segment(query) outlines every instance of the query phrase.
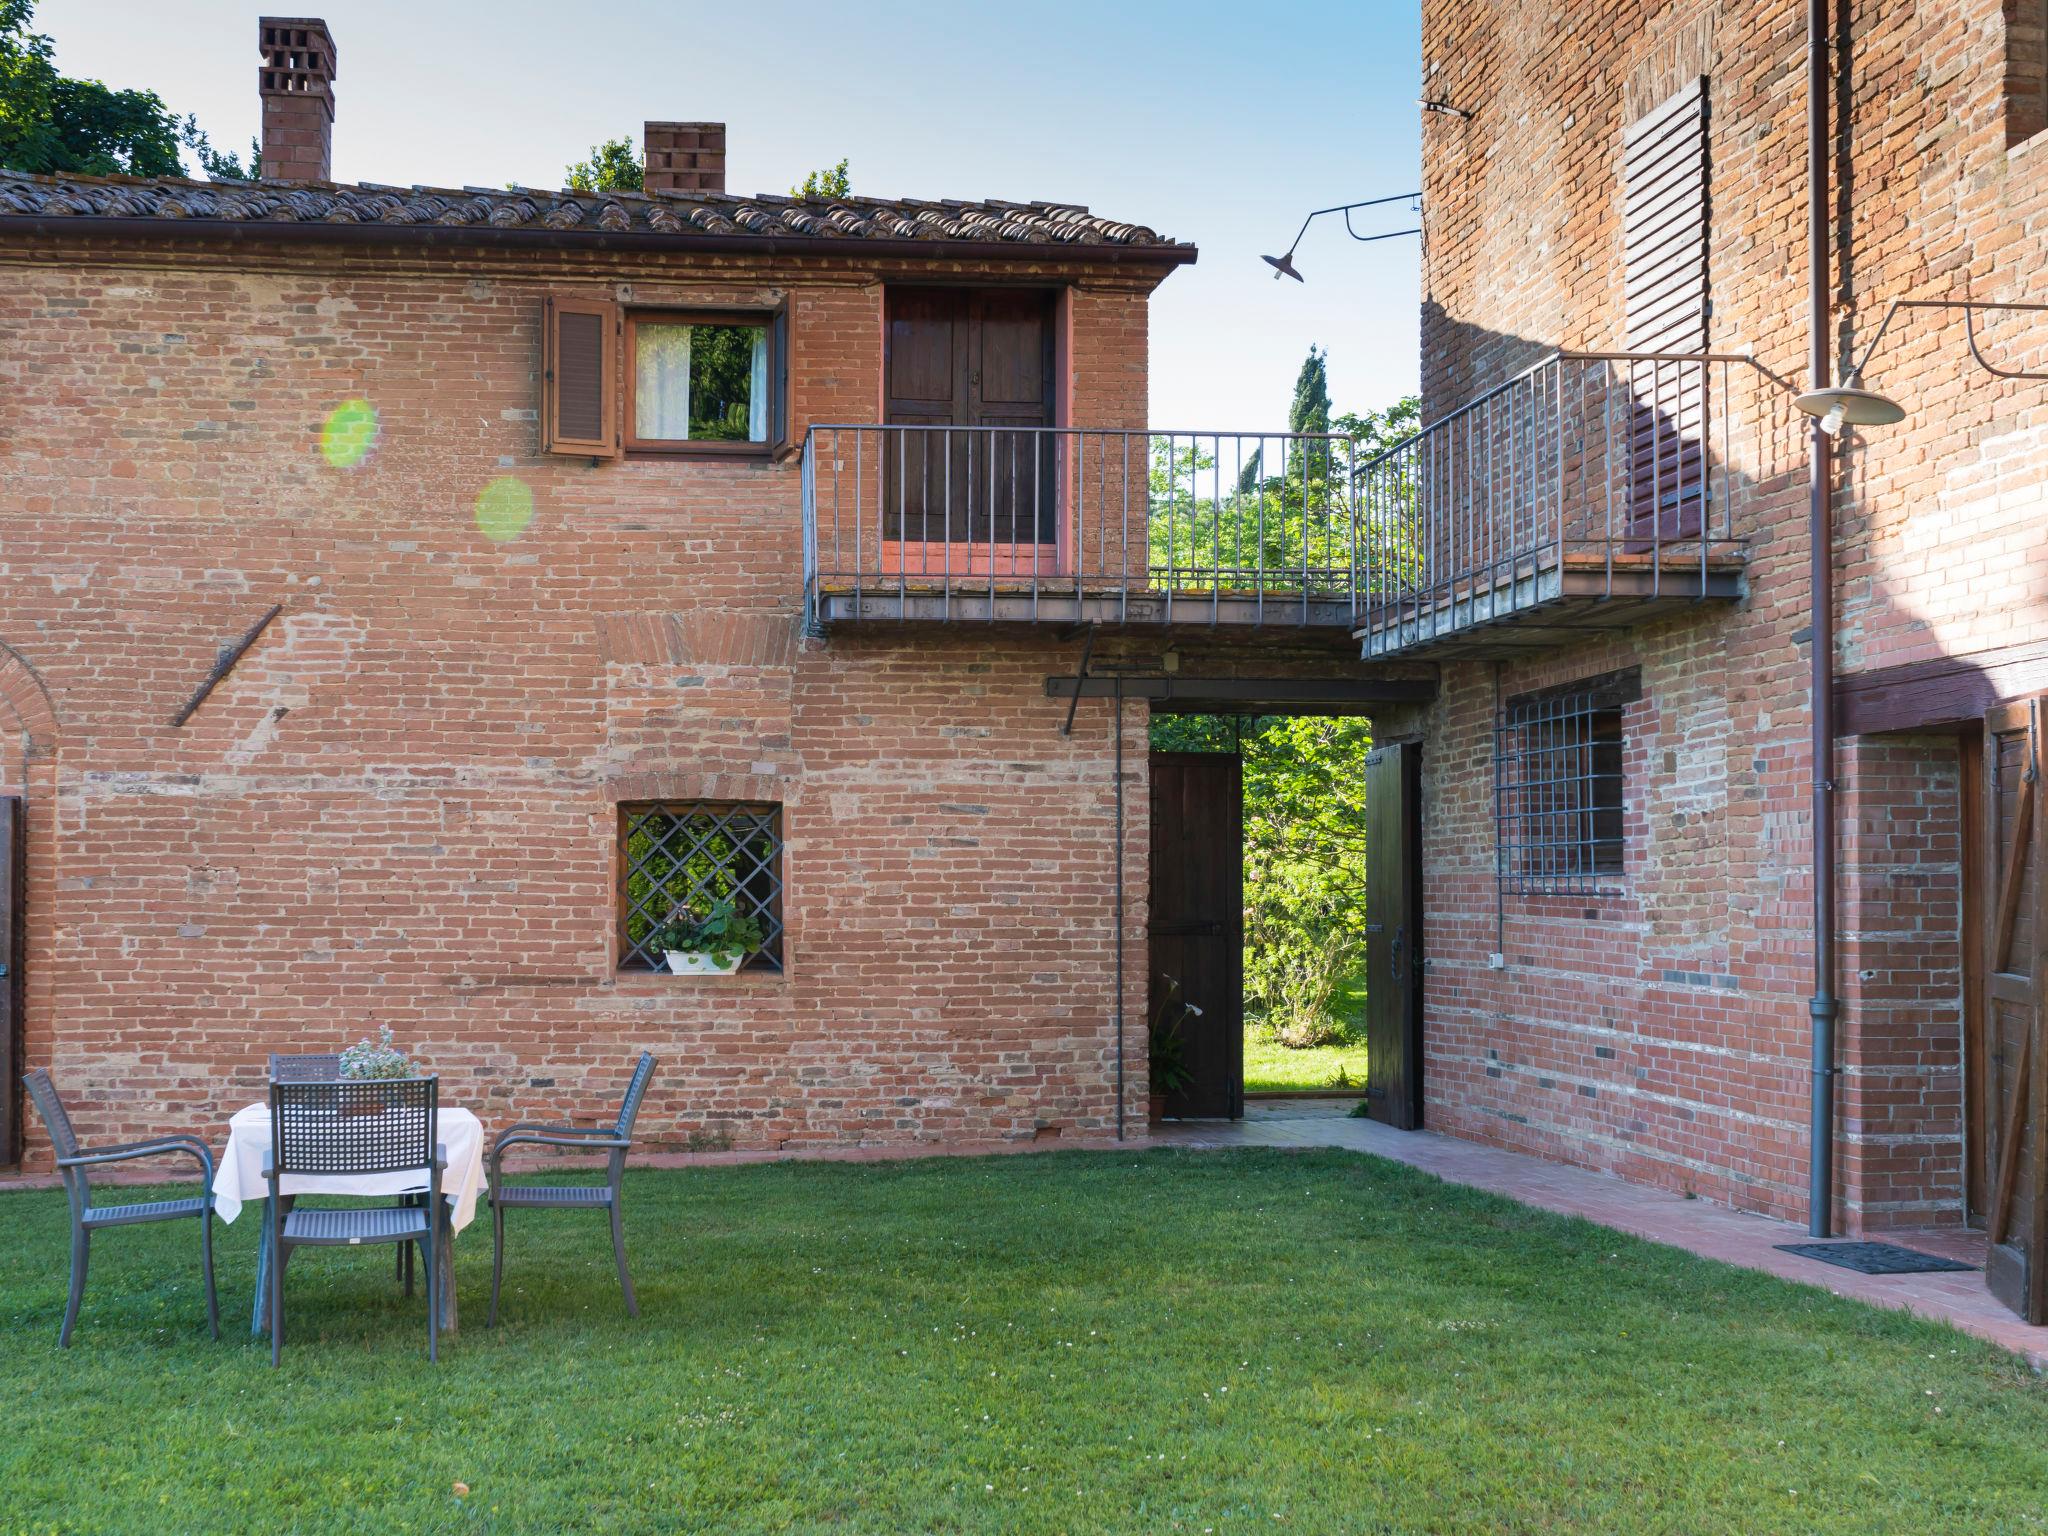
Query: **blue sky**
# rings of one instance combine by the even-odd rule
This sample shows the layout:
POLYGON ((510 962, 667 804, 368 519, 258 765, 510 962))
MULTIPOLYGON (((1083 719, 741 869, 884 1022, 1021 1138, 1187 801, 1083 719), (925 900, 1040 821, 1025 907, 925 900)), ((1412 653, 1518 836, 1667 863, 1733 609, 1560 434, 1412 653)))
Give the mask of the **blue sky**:
MULTIPOLYGON (((336 178, 445 185, 560 184, 562 167, 603 137, 633 137, 649 117, 727 121, 731 189, 783 192, 807 170, 847 156, 857 194, 1070 200, 1200 245, 1200 263, 1171 276, 1153 302, 1152 422, 1157 426, 1248 429, 1281 426, 1296 370, 1310 343, 1327 347, 1337 408, 1380 407, 1415 387, 1418 250, 1414 238, 1353 245, 1335 217, 1317 221, 1296 259, 1308 282, 1275 281, 1258 253, 1283 251, 1309 208, 1414 190, 1419 160, 1417 7, 1387 0, 1213 4, 1205 0, 1061 0, 1005 8, 973 0, 760 0, 714 5, 682 0, 300 0, 278 12, 324 14, 338 44, 336 178)), ((53 36, 64 72, 157 89, 177 113, 195 112, 216 143, 242 148, 256 129, 256 5, 203 0, 40 0, 35 26, 53 36)), ((1374 228, 1408 227, 1399 204, 1374 228)))

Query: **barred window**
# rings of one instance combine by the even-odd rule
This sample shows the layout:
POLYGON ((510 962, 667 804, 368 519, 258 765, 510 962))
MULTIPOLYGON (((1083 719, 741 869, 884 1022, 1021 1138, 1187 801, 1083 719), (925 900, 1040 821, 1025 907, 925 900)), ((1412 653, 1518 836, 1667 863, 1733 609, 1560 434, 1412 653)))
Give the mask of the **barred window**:
POLYGON ((1503 888, 1525 894, 1587 894, 1615 889, 1625 865, 1622 708, 1640 694, 1639 675, 1632 671, 1508 700, 1500 715, 1496 742, 1497 876, 1503 888))
POLYGON ((776 805, 716 802, 621 805, 619 812, 619 970, 624 971, 666 971, 664 935, 681 925, 701 921, 729 902, 734 914, 759 926, 760 943, 746 946, 742 969, 780 972, 783 962, 781 807, 776 805))

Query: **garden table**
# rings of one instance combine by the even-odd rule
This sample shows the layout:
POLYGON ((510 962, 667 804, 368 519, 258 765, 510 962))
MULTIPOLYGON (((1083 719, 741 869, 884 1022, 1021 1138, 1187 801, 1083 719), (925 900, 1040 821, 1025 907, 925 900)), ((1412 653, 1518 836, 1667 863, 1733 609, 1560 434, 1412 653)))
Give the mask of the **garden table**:
MULTIPOLYGON (((443 1176, 444 1198, 436 1247, 441 1332, 456 1332, 458 1317, 453 1271, 453 1235, 474 1219, 478 1196, 485 1184, 485 1145, 482 1124, 471 1111, 443 1106, 438 1109, 437 1138, 448 1154, 448 1167, 443 1176)), ((268 1332, 269 1267, 274 1226, 268 1218, 268 1182, 262 1170, 272 1143, 272 1123, 269 1103, 256 1103, 236 1112, 229 1122, 228 1146, 214 1180, 215 1208, 223 1221, 233 1223, 247 1199, 265 1205, 251 1332, 261 1334, 268 1332)), ((373 1197, 426 1192, 426 1176, 419 1171, 366 1175, 284 1175, 279 1192, 288 1207, 301 1194, 373 1197)))

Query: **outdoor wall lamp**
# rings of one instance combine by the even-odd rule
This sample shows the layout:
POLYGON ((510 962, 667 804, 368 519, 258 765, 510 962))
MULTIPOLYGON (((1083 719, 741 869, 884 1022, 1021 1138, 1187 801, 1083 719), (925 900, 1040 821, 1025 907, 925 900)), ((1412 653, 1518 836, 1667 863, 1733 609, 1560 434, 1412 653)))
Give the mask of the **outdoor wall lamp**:
POLYGON ((1817 389, 1797 396, 1793 404, 1803 413, 1819 419, 1821 430, 1833 436, 1845 425, 1869 426, 1894 424, 1906 418, 1905 408, 1887 396, 1860 387, 1863 372, 1897 312, 1903 308, 1930 309, 1961 309, 1965 315, 1969 351, 1979 366, 1999 378, 2048 381, 2048 374, 2002 369, 1991 364, 1983 355, 1975 331, 1976 311, 2048 311, 2048 303, 1999 303, 1968 300, 1902 300, 1893 300, 1859 360, 1850 368, 1844 386, 1817 389))
POLYGON ((1357 234, 1351 223, 1351 212, 1357 209, 1404 201, 1417 204, 1421 195, 1420 191, 1315 210, 1307 216, 1285 254, 1280 256, 1265 255, 1260 258, 1275 269, 1275 281, 1283 276, 1292 277, 1298 282, 1305 281, 1293 263, 1294 254, 1309 226, 1315 218, 1334 213, 1343 213, 1346 230, 1353 240, 1365 243, 1419 233, 1419 228, 1362 236, 1357 234))

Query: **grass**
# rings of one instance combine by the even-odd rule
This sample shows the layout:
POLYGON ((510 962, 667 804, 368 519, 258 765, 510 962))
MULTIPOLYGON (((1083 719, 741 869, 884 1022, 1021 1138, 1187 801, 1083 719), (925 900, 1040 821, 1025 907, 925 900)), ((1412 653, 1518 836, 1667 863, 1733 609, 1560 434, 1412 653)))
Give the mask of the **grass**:
POLYGON ((1345 1024, 1345 1036, 1330 1044, 1298 1050, 1281 1045, 1267 1026, 1256 1020, 1247 1020, 1244 1039, 1244 1085, 1247 1092, 1322 1089, 1337 1086, 1340 1072, 1345 1084, 1362 1092, 1366 1081, 1367 1054, 1364 1021, 1366 985, 1362 975, 1355 974, 1338 984, 1332 1009, 1345 1024))
POLYGON ((9 1240, 0 1255, 10 1325, 0 1339, 0 1531, 906 1532, 2035 1531, 2048 1519, 2048 1390, 2014 1359, 1942 1327, 1653 1246, 1347 1152, 1065 1153, 893 1164, 795 1164, 630 1174, 628 1222, 644 1316, 623 1317, 599 1220, 523 1211, 512 1231, 507 1320, 483 1329, 489 1246, 479 1225, 458 1243, 465 1328, 428 1369, 420 1306, 395 1295, 387 1252, 306 1254, 293 1264, 285 1367, 246 1334, 254 1235, 248 1219, 222 1232, 224 1340, 204 1337, 190 1226, 113 1232, 102 1241, 75 1348, 54 1349, 63 1292, 63 1197, 41 1192, 4 1196, 9 1240))

